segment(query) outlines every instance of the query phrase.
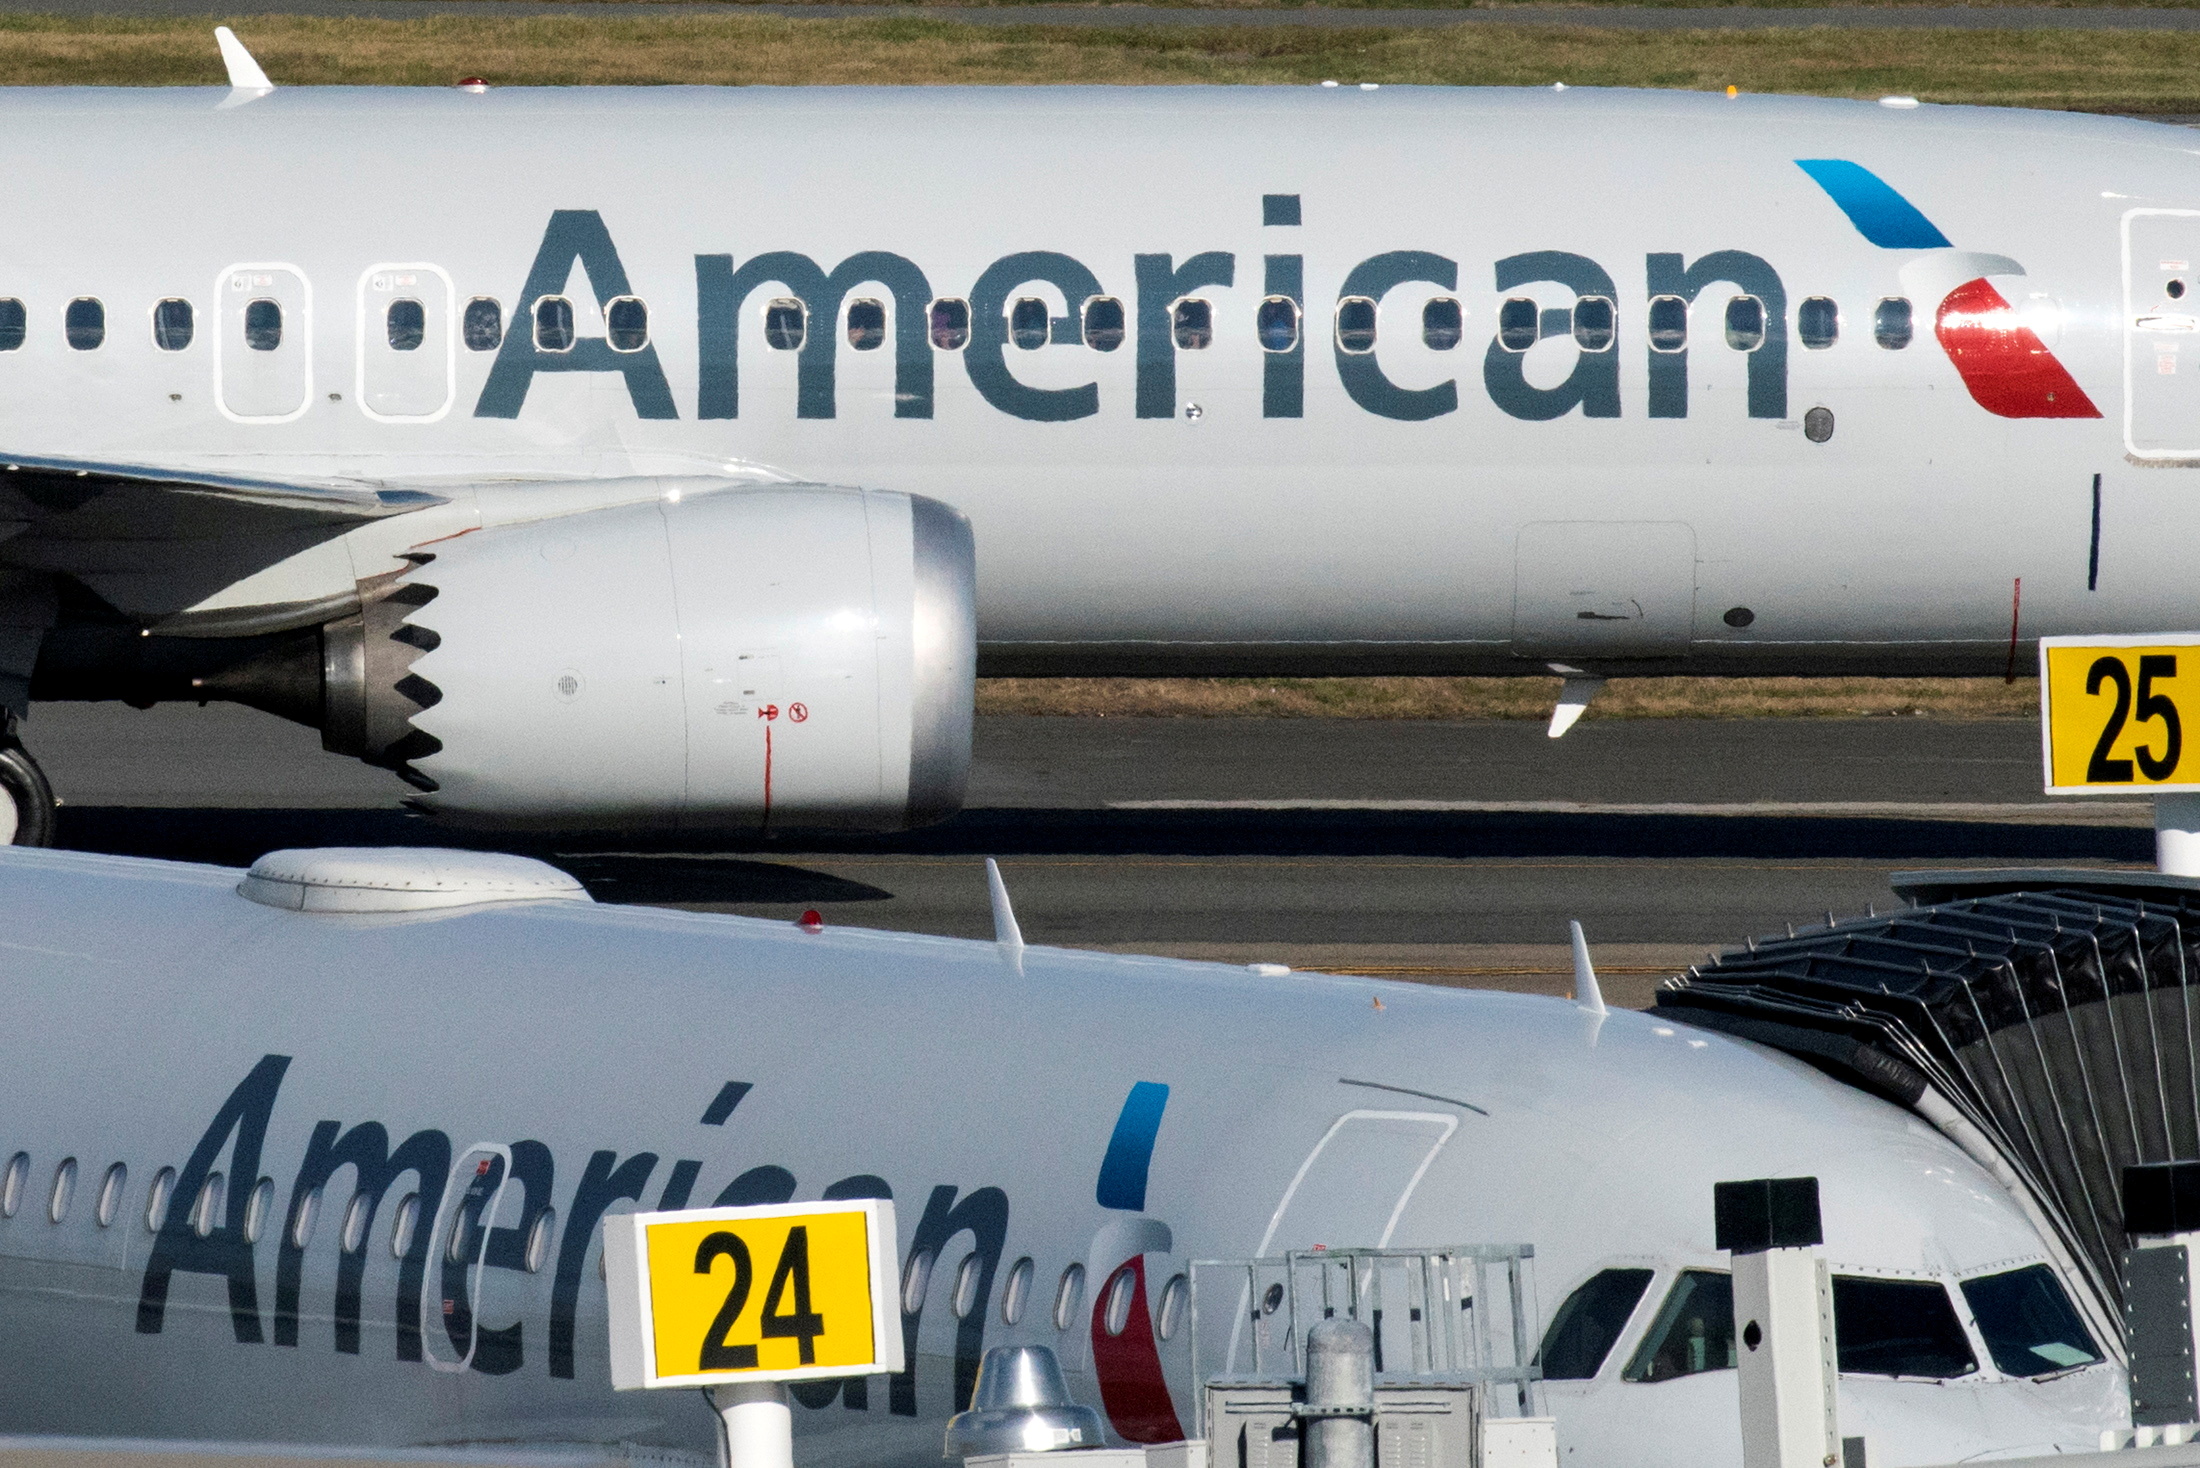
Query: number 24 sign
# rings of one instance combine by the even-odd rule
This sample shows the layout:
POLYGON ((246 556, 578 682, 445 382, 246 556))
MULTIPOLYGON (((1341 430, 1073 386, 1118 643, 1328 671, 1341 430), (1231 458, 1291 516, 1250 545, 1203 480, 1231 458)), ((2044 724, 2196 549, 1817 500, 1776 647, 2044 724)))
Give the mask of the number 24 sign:
POLYGON ((2041 639, 2041 711, 2045 786, 2048 793, 2157 792, 2200 792, 2200 753, 2187 757, 2186 718, 2200 719, 2200 634, 2152 634, 2129 637, 2082 637, 2041 639))
POLYGON ((604 1240, 613 1386, 619 1389, 708 1385, 738 1380, 792 1381, 899 1371, 904 1363, 898 1304, 896 1223, 890 1200, 861 1200, 632 1214, 606 1219, 604 1240))

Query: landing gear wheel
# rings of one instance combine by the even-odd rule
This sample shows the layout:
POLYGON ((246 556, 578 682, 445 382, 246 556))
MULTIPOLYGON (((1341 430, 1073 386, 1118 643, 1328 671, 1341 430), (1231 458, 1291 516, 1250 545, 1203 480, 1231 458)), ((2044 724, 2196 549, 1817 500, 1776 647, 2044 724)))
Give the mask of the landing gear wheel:
POLYGON ((55 838, 56 799, 44 773, 22 745, 11 740, 0 744, 0 809, 0 845, 51 847, 55 838))

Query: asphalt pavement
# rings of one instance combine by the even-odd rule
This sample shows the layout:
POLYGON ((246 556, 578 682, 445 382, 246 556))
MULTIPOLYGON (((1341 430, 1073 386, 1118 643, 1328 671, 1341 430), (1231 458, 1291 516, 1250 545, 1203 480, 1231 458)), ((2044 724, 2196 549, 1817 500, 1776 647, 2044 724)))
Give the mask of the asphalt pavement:
MULTIPOLYGON (((1710 950, 1799 921, 1890 903, 1890 872, 1938 865, 2145 864, 2151 859, 2150 813, 2144 803, 2049 801, 2040 794, 2037 727, 2031 722, 1916 718, 1588 721, 1555 743, 1535 724, 1266 719, 982 718, 966 811, 938 827, 894 836, 707 841, 643 851, 595 840, 526 848, 577 873, 600 900, 657 903, 786 919, 814 906, 829 922, 981 937, 991 932, 981 859, 999 857, 1028 941, 1545 989, 1564 984, 1566 919, 1583 921, 1616 996, 1641 1001, 1656 980, 1710 950)), ((320 751, 315 732, 236 707, 39 705, 25 732, 63 799, 62 843, 82 849, 241 865, 281 845, 516 844, 453 833, 397 806, 406 789, 389 775, 320 751)))

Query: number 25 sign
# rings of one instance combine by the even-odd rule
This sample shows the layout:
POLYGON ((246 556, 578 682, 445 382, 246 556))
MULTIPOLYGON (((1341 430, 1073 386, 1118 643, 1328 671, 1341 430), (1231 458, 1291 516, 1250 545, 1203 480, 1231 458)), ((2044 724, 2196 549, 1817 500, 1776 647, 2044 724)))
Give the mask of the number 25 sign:
POLYGON ((2186 720, 2200 718, 2200 634, 2152 634, 2129 637, 2046 638, 2041 640, 2041 711, 2046 790, 2050 793, 2153 792, 2200 792, 2200 751, 2187 756, 2186 720))
POLYGON ((862 1200, 629 1214, 606 1219, 604 1243, 609 1304, 611 1381, 617 1389, 705 1386, 738 1380, 793 1381, 900 1371, 904 1361, 898 1307, 896 1222, 891 1201, 862 1200))

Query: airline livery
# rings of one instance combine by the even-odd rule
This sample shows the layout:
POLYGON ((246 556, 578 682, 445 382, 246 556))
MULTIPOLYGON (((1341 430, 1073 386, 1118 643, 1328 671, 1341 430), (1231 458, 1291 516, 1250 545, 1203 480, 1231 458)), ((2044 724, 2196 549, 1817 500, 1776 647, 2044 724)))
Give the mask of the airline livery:
POLYGON ((222 1451, 232 1457, 510 1467, 638 1457, 672 1468, 708 1468, 718 1421, 699 1392, 611 1392, 600 1227, 608 1211, 889 1196, 899 1210, 903 1373, 794 1387, 798 1461, 849 1468, 934 1465, 987 1345, 1048 1345, 1119 1444, 1183 1440, 1239 1307, 1233 1287, 1187 1301, 1190 1262, 1347 1247, 1533 1246, 1522 1309, 1565 1461, 1610 1468, 1741 1462, 1730 1261, 1714 1246, 1713 1184, 1758 1176, 1818 1177, 1838 1337, 1840 1431, 1870 1468, 2090 1450, 2130 1417, 2116 1316, 2017 1191, 1921 1116, 1766 1048, 1648 1014, 1535 997, 602 906, 538 862, 423 851, 275 853, 252 872, 23 850, 0 857, 0 900, 20 941, 0 942, 0 1067, 16 1100, 0 1130, 0 1433, 0 1450, 222 1451))
MULTIPOLYGON (((2027 665, 2037 635, 2187 626, 2195 616, 2181 555, 2198 530, 2200 161, 2188 129, 2064 114, 1671 93, 1326 86, 1300 88, 15 90, 0 100, 10 221, 0 256, 0 692, 18 716, 34 698, 237 699, 320 728, 327 746, 393 769, 420 808, 468 822, 642 829, 908 825, 953 811, 964 785, 973 673, 2000 673, 2027 665)), ((44 840, 51 814, 35 766, 19 747, 0 758, 20 841, 44 840)))

